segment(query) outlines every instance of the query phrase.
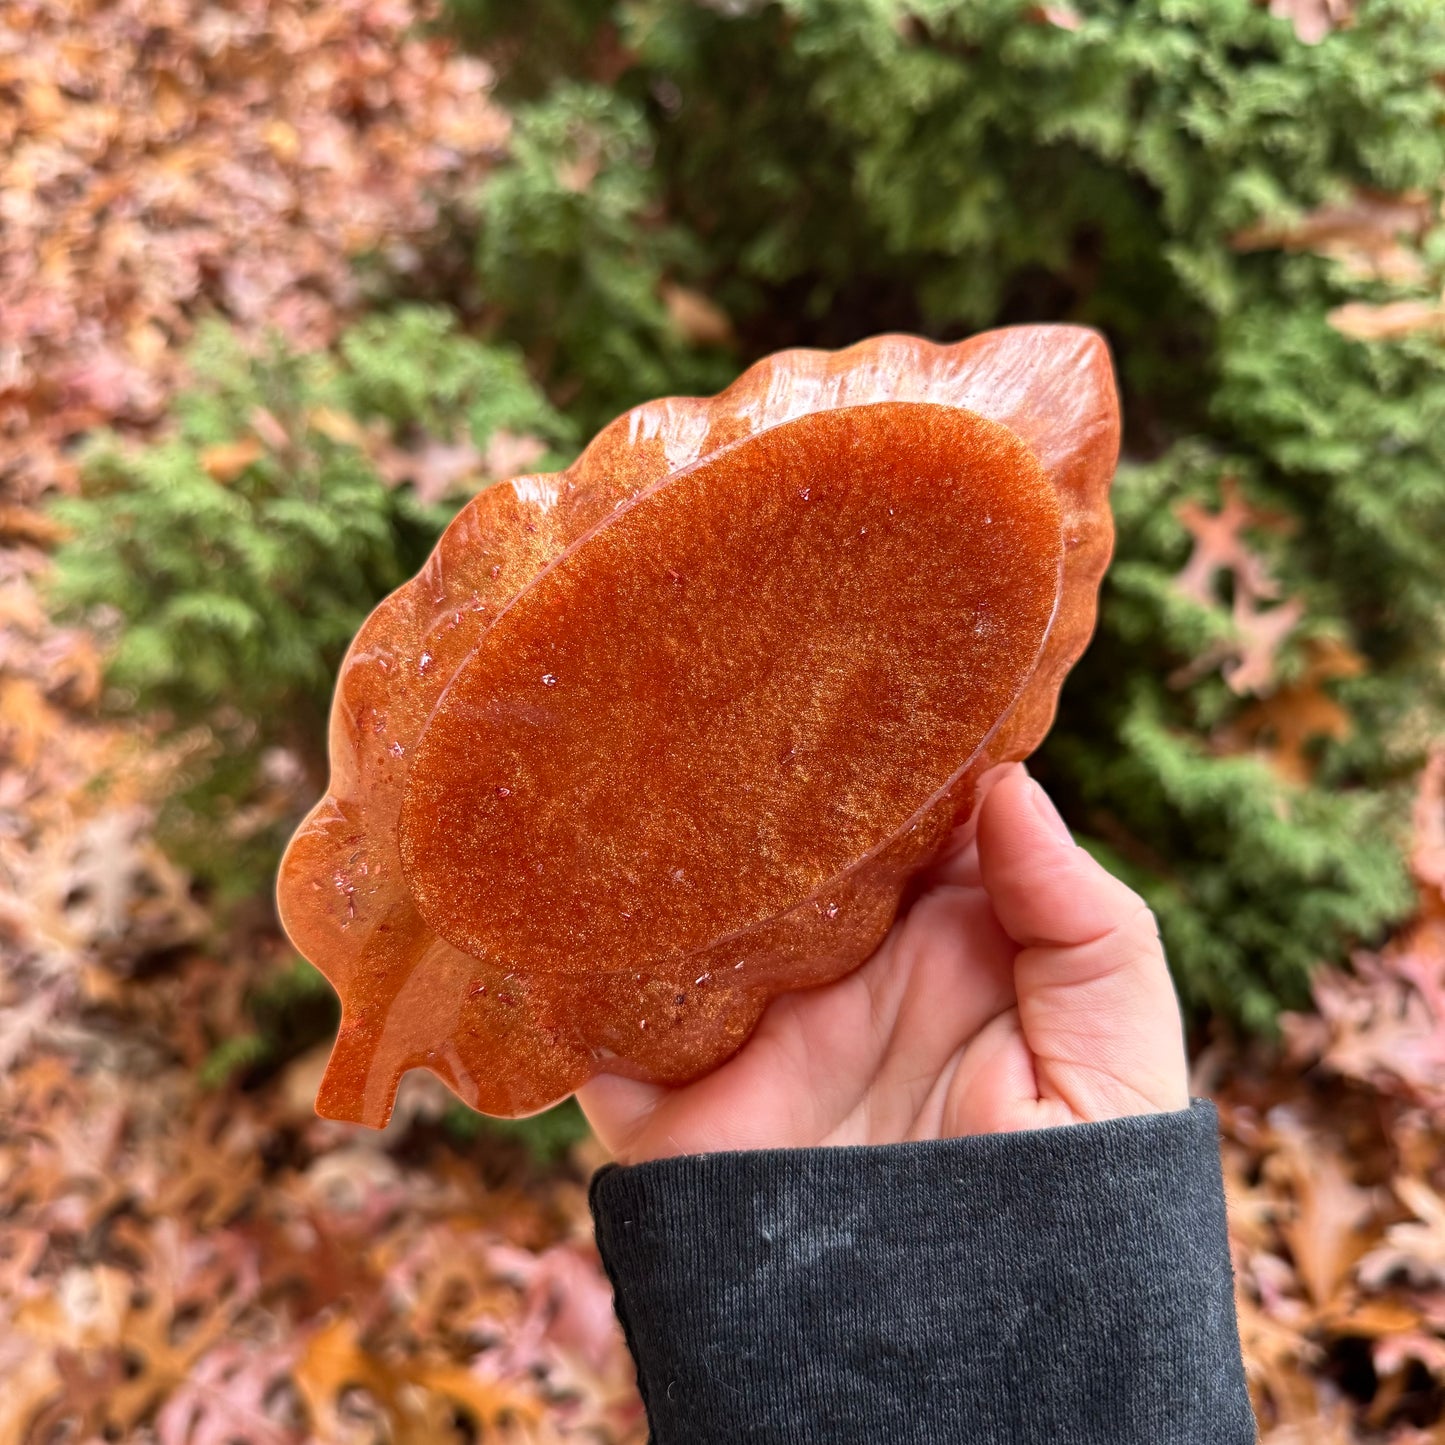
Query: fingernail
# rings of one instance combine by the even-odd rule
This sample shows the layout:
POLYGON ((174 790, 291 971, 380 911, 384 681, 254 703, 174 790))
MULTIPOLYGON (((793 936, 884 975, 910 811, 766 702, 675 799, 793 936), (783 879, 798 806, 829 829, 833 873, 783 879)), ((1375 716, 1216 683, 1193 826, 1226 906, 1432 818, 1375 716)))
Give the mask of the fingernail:
POLYGON ((1074 841, 1066 823, 1045 791, 1035 780, 1030 779, 1030 799, 1035 812, 1054 837, 1061 842, 1073 847, 1074 841))

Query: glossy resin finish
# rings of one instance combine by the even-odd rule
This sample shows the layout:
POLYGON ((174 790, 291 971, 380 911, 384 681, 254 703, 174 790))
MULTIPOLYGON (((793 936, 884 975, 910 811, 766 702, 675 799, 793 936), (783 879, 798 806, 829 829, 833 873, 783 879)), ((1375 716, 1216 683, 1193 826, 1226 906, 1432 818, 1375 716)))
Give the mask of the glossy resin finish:
POLYGON ((996 762, 1025 757, 1047 732, 1062 679, 1087 642, 1112 535, 1106 495, 1118 448, 1118 410, 1107 351, 1096 334, 1067 326, 996 331, 950 347, 889 335, 837 353, 787 351, 760 362, 718 397, 650 402, 612 423, 564 474, 520 478, 482 493, 459 514, 419 576, 385 601, 362 628, 343 665, 331 724, 331 789, 293 839, 279 878, 282 918, 294 942, 339 989, 344 1020, 317 1104, 327 1116, 384 1124, 403 1071, 424 1065, 485 1113, 520 1116, 550 1104, 602 1070, 676 1083, 713 1069, 742 1043, 773 994, 838 978, 867 958, 892 921, 902 889, 971 807, 977 776, 996 762))

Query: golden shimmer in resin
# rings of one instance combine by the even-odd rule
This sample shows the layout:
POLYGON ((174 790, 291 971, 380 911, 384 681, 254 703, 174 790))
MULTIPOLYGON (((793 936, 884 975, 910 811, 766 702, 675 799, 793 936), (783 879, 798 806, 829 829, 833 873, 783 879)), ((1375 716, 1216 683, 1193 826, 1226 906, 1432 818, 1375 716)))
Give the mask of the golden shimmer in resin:
POLYGON ((718 397, 650 402, 609 425, 566 473, 518 479, 478 495, 457 517, 421 574, 376 609, 343 664, 332 721, 330 791, 292 840, 278 887, 287 932, 340 991, 344 1019, 317 1105, 327 1116, 384 1124, 403 1071, 425 1065, 472 1105, 499 1116, 535 1112, 602 1070, 676 1083, 713 1069, 742 1043, 772 995, 837 978, 866 959, 891 922, 903 887, 971 806, 976 777, 994 763, 1027 755, 1047 731, 1060 683, 1092 632, 1096 593, 1112 541, 1106 494, 1118 447, 1118 410, 1106 348, 1095 334, 1066 326, 996 331, 950 347, 888 335, 838 353, 785 352, 759 363, 718 397))

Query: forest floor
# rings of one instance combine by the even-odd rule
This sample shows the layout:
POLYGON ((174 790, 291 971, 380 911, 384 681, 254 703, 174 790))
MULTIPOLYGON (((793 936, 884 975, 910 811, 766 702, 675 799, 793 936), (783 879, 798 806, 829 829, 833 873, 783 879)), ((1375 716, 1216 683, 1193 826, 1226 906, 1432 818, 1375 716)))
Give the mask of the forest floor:
MULTIPOLYGON (((208 6, 201 0, 5 0, 0 42, 0 1444, 129 1439, 193 1445, 293 1445, 302 1441, 643 1441, 645 1424, 591 1236, 584 1191, 599 1151, 586 1142, 549 1165, 491 1135, 464 1142, 441 1124, 450 1096, 415 1074, 384 1133, 318 1120, 311 1107, 321 1059, 307 1052, 254 1088, 209 1085, 203 1066, 217 1043, 247 1029, 246 994, 292 960, 264 905, 217 924, 151 837, 155 808, 178 761, 140 722, 101 710, 101 657, 87 632, 53 626, 42 605, 48 549, 57 538, 44 499, 75 487, 75 443, 98 425, 142 438, 163 425, 195 321, 219 313, 244 333, 275 326, 304 345, 324 345, 365 306, 369 262, 404 274, 507 143, 485 66, 416 31, 414 7, 382 0, 208 6)), ((1314 1012, 1287 1018, 1279 1044, 1246 1048, 1220 1037, 1198 1053, 1195 1084, 1221 1108, 1242 1339, 1267 1445, 1445 1445, 1445 753, 1421 777, 1412 820, 1419 917, 1384 946, 1317 978, 1314 1012)))

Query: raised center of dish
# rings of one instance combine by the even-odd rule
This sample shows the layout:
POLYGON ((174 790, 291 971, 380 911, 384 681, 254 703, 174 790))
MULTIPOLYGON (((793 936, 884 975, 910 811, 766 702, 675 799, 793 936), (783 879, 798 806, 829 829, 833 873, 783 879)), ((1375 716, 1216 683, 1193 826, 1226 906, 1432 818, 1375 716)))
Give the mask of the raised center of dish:
POLYGON ((1062 558, 1058 504, 1032 452, 1008 429, 961 410, 923 403, 886 403, 817 413, 758 435, 648 493, 584 539, 518 597, 452 679, 415 747, 400 824, 402 860, 417 908, 437 934, 470 953, 525 972, 649 971, 818 896, 831 879, 895 835, 968 760, 1007 711, 1033 671, 1056 605, 1062 558))

